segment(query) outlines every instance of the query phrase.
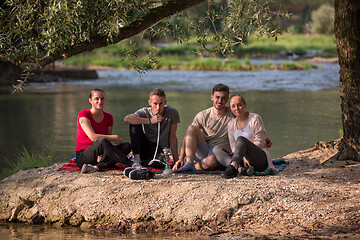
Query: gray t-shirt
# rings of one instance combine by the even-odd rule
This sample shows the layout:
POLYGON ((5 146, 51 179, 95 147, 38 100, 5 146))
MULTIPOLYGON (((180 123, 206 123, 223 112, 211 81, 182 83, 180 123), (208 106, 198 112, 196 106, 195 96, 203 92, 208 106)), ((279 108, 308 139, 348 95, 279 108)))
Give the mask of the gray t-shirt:
POLYGON ((198 126, 202 131, 206 141, 211 143, 215 145, 220 145, 224 147, 229 150, 230 148, 228 136, 228 124, 231 119, 233 119, 233 114, 229 108, 227 108, 226 113, 222 116, 218 116, 213 112, 212 107, 204 110, 198 113, 195 117, 192 124, 198 126))
MULTIPOLYGON (((171 125, 180 123, 180 119, 178 111, 174 107, 166 106, 165 106, 164 110, 164 114, 162 120, 160 124, 160 141, 159 145, 163 148, 166 147, 170 147, 170 141, 169 141, 171 125)), ((155 143, 157 142, 158 130, 158 124, 143 124, 143 130, 145 134, 149 141, 155 143)), ((144 118, 152 118, 154 114, 153 113, 151 107, 144 107, 135 112, 141 117, 144 118)))

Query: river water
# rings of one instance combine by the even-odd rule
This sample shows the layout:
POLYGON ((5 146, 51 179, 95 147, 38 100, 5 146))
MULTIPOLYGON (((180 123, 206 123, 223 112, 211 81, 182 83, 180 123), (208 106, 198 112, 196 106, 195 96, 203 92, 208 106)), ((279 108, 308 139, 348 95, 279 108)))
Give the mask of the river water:
MULTIPOLYGON (((88 98, 88 90, 95 87, 103 87, 107 92, 107 102, 105 110, 113 114, 114 118, 114 133, 119 134, 124 141, 129 141, 128 126, 123 123, 123 117, 142 107, 147 105, 148 94, 151 89, 158 87, 162 88, 166 91, 168 105, 175 107, 179 110, 181 122, 178 126, 177 134, 180 144, 187 127, 191 122, 196 113, 211 106, 210 94, 213 85, 221 82, 228 85, 231 89, 231 93, 242 93, 246 99, 248 110, 260 114, 264 121, 268 137, 274 142, 271 151, 274 158, 278 158, 292 152, 308 148, 317 141, 334 139, 339 137, 339 131, 342 127, 338 82, 339 76, 339 64, 322 64, 323 69, 319 69, 299 71, 281 71, 277 70, 244 72, 188 71, 151 71, 141 76, 137 72, 113 70, 109 71, 98 71, 99 79, 91 81, 70 81, 55 83, 34 83, 27 86, 25 93, 12 95, 8 94, 0 94, 0 162, 3 167, 8 166, 7 161, 17 162, 15 154, 25 148, 34 153, 41 151, 45 144, 56 138, 57 146, 56 162, 66 162, 75 155, 76 121, 77 113, 81 110, 89 107, 88 98)), ((14 232, 13 227, 0 227, 0 232, 14 232)))
POLYGON ((95 231, 83 230, 79 228, 75 227, 67 227, 63 228, 59 227, 55 227, 47 225, 34 225, 12 224, 0 224, 0 232, 1 240, 28 240, 32 239, 43 240, 55 240, 53 239, 62 240, 94 240, 98 239, 100 240, 104 239, 109 240, 154 240, 214 240, 219 239, 215 237, 194 235, 188 234, 187 235, 171 234, 163 235, 165 234, 128 234, 126 235, 108 231, 95 231))
POLYGON ((271 151, 274 158, 281 157, 289 153, 309 147, 317 141, 334 139, 339 137, 339 131, 342 127, 338 83, 338 72, 339 68, 337 64, 324 64, 324 69, 300 71, 255 71, 251 72, 171 71, 152 71, 142 76, 132 71, 98 71, 100 79, 92 81, 74 81, 58 83, 37 84, 29 84, 25 92, 19 95, 4 94, 0 95, 0 150, 1 154, 0 163, 4 166, 4 158, 13 161, 17 161, 15 154, 23 150, 23 147, 34 153, 41 151, 46 143, 50 143, 54 137, 57 142, 57 150, 56 162, 65 162, 74 156, 76 132, 76 116, 79 111, 89 107, 88 100, 88 90, 95 87, 103 87, 107 92, 107 104, 105 110, 113 114, 114 118, 114 133, 119 134, 124 141, 129 141, 128 126, 123 123, 123 117, 146 105, 149 91, 158 86, 166 91, 168 105, 175 107, 179 110, 181 121, 178 127, 177 135, 180 143, 184 135, 187 127, 192 121, 197 112, 211 106, 210 94, 213 85, 221 82, 231 87, 231 93, 242 93, 247 101, 248 110, 260 114, 264 121, 268 136, 274 143, 271 151))

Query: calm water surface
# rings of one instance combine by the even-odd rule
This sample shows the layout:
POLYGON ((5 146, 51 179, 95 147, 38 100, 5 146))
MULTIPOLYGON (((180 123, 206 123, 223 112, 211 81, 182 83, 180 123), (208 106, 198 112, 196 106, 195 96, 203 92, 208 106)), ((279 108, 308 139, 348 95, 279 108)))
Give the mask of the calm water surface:
MULTIPOLYGON (((0 143, 0 150, 3 158, 7 158, 16 161, 14 154, 21 150, 24 146, 31 152, 38 152, 55 137, 57 141, 57 162, 65 162, 74 157, 76 134, 76 118, 79 111, 89 107, 87 91, 60 93, 32 94, 27 93, 18 96, 12 95, 0 95, 1 114, 0 143)), ((307 148, 317 141, 337 138, 341 123, 339 101, 339 91, 335 89, 311 92, 257 91, 244 92, 247 102, 248 110, 260 114, 264 121, 268 136, 273 142, 272 153, 273 157, 280 157, 295 151, 307 148)), ((112 91, 110 88, 107 92, 107 102, 105 110, 113 114, 114 118, 114 133, 119 134, 124 141, 129 141, 128 125, 123 122, 123 118, 128 114, 147 104, 148 91, 112 91)), ((199 93, 167 91, 168 104, 177 108, 180 114, 181 122, 178 126, 177 134, 179 141, 183 138, 187 127, 192 121, 194 116, 200 111, 211 106, 210 93, 199 93)))

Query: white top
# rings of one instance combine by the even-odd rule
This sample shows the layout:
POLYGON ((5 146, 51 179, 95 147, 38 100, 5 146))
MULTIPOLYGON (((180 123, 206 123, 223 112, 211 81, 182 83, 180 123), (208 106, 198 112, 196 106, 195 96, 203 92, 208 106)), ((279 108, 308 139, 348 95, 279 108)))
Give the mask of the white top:
POLYGON ((247 138, 249 141, 253 142, 253 135, 251 130, 250 127, 249 120, 245 128, 241 130, 240 130, 236 128, 235 131, 235 139, 236 139, 240 136, 247 138))
MULTIPOLYGON (((258 114, 249 112, 249 118, 247 128, 248 126, 252 134, 252 142, 266 153, 267 158, 269 167, 271 169, 275 169, 273 164, 272 159, 270 152, 266 147, 266 143, 265 141, 266 137, 266 133, 265 129, 264 124, 261 118, 258 114)), ((228 127, 228 133, 231 150, 233 153, 235 150, 235 145, 236 141, 235 134, 237 129, 236 124, 236 118, 234 118, 229 122, 228 127)))

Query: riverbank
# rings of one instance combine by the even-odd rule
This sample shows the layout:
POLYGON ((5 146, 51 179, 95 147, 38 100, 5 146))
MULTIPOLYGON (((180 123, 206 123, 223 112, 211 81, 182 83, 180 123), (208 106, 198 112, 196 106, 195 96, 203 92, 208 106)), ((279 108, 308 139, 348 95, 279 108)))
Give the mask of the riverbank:
POLYGON ((0 199, 1 205, 0 220, 36 224, 53 224, 59 226, 79 226, 86 229, 113 230, 123 233, 166 232, 170 234, 190 232, 227 237, 232 236, 252 238, 257 237, 302 239, 315 237, 319 239, 348 237, 354 239, 360 237, 360 181, 358 176, 360 163, 351 161, 336 161, 330 158, 336 153, 337 142, 319 143, 310 149, 290 154, 284 157, 290 164, 280 173, 272 176, 238 177, 234 179, 226 180, 217 175, 189 175, 181 174, 165 177, 160 174, 150 181, 134 181, 124 177, 121 172, 102 172, 90 174, 81 174, 77 172, 57 171, 61 164, 56 164, 49 167, 21 171, 1 181, 0 186, 0 199))
POLYGON ((233 52, 225 56, 220 54, 215 54, 213 49, 214 45, 210 41, 206 49, 194 38, 189 40, 183 44, 179 44, 175 42, 149 43, 143 40, 140 45, 135 45, 128 40, 89 52, 83 53, 64 60, 65 65, 70 66, 77 66, 80 68, 86 68, 90 66, 99 66, 108 68, 123 69, 127 69, 131 70, 135 62, 138 67, 142 69, 146 69, 151 65, 153 69, 170 70, 191 70, 242 71, 261 70, 265 69, 270 70, 274 69, 287 70, 300 70, 314 68, 318 66, 305 61, 317 57, 324 59, 332 59, 337 57, 337 51, 335 37, 334 35, 324 35, 286 34, 279 36, 276 41, 275 38, 258 37, 254 35, 249 36, 246 40, 246 44, 242 45, 233 46, 233 52), (251 59, 260 59, 270 59, 263 64, 250 64, 251 59), (271 59, 284 59, 284 66, 271 63, 271 59), (134 46, 137 52, 136 61, 133 60, 134 46), (288 63, 286 59, 294 60, 299 62, 293 63, 288 63))

